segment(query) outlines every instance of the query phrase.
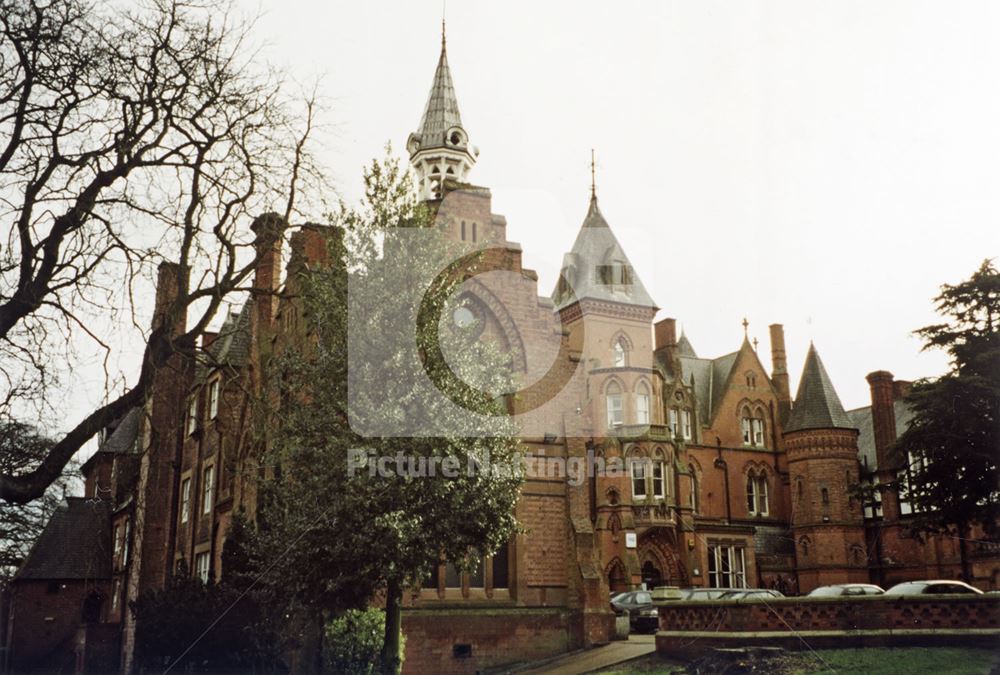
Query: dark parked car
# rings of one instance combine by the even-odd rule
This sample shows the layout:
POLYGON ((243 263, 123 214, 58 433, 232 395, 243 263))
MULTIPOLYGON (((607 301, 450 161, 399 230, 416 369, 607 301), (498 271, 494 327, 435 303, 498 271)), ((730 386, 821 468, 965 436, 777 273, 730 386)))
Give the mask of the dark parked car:
POLYGON ((731 590, 722 594, 719 599, 724 600, 747 599, 769 599, 785 597, 782 593, 776 590, 768 589, 740 589, 738 590, 731 590))
POLYGON ((612 607, 616 614, 628 614, 630 621, 630 627, 636 632, 646 630, 653 631, 657 630, 659 622, 658 613, 652 601, 652 594, 648 591, 631 591, 614 596, 611 600, 612 607))
POLYGON ((935 594, 983 594, 980 590, 964 582, 952 580, 928 580, 926 581, 916 581, 900 583, 887 590, 885 595, 912 595, 935 594))
POLYGON ((808 597, 830 597, 849 596, 880 595, 885 593, 884 589, 876 585, 868 584, 853 583, 851 584, 839 584, 819 587, 814 589, 808 593, 808 597))

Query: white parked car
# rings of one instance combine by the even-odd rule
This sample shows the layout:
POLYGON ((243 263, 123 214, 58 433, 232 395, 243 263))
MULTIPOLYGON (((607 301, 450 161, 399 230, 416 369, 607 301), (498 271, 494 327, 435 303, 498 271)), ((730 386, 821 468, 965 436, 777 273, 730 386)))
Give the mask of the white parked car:
POLYGON ((847 584, 838 584, 819 587, 814 589, 807 594, 808 597, 832 597, 849 596, 880 595, 886 592, 879 586, 872 584, 849 583, 847 584))
POLYGON ((982 594, 982 591, 964 582, 952 580, 929 580, 925 581, 916 581, 900 583, 889 589, 885 594, 893 596, 910 595, 939 594, 982 594))

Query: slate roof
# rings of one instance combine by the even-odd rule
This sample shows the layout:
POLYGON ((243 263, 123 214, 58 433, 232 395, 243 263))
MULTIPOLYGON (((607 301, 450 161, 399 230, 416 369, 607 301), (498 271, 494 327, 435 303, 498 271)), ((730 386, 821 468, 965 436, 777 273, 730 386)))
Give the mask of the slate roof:
MULTIPOLYGON (((250 350, 250 321, 253 309, 253 299, 245 301, 238 312, 230 312, 226 318, 216 338, 207 348, 211 367, 226 365, 237 367, 245 365, 248 359, 250 350)), ((204 364, 199 363, 196 375, 196 380, 202 380, 209 372, 204 364)))
POLYGON ((655 303, 645 288, 599 208, 596 195, 592 195, 588 211, 570 253, 565 254, 560 275, 560 281, 552 295, 552 299, 557 309, 561 309, 585 298, 656 308, 655 303), (628 271, 628 284, 610 284, 601 279, 599 268, 613 263, 623 264, 628 271))
MULTIPOLYGON (((870 406, 847 411, 853 427, 859 431, 858 441, 859 459, 863 468, 872 471, 878 468, 877 457, 873 427, 872 410, 870 406)), ((897 435, 902 433, 908 426, 913 417, 913 410, 902 400, 895 400, 894 405, 894 412, 897 435)))
POLYGON ((98 450, 98 452, 106 452, 120 454, 132 452, 138 435, 140 422, 142 417, 142 407, 135 407, 126 414, 98 450))
POLYGON ((430 91, 417 134, 418 138, 417 150, 445 146, 445 133, 453 127, 461 127, 462 123, 454 87, 447 59, 445 38, 443 34, 441 52, 430 91))
POLYGON ((697 403, 699 419, 705 422, 710 421, 725 392, 725 385, 738 356, 738 351, 713 359, 709 359, 687 356, 680 354, 681 374, 683 381, 687 383, 693 382, 693 388, 697 403))
POLYGON ((55 511, 15 576, 15 580, 80 580, 107 579, 111 577, 112 567, 112 548, 109 505, 104 501, 78 497, 68 497, 65 502, 55 511))
POLYGON ((681 336, 676 347, 678 355, 693 358, 697 358, 697 355, 692 345, 682 330, 681 336))
POLYGON ((856 428, 845 411, 815 347, 811 343, 791 414, 785 431, 821 428, 856 428))

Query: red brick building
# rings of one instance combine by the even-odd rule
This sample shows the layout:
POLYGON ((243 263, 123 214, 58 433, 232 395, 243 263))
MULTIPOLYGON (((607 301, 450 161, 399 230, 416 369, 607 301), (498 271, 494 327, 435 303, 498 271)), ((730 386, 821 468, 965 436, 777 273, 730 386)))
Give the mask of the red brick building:
MULTIPOLYGON (((516 511, 524 532, 470 573, 444 563, 407 597, 403 625, 407 638, 407 671, 468 671, 537 658, 606 641, 613 637, 609 593, 639 586, 775 587, 792 595, 828 583, 871 580, 886 585, 910 578, 955 577, 959 571, 957 542, 943 537, 920 542, 907 534, 908 509, 891 487, 907 470, 891 462, 887 450, 908 420, 903 384, 881 371, 871 374, 872 406, 845 412, 815 347, 810 347, 795 399, 791 396, 782 325, 770 325, 770 369, 744 334, 730 354, 702 358, 670 318, 654 320, 659 310, 600 209, 594 193, 553 295, 539 295, 536 273, 522 266, 520 245, 509 240, 506 219, 492 212, 490 190, 467 184, 478 155, 462 123, 443 44, 424 118, 406 145, 421 195, 435 210, 442 235, 486 252, 482 270, 504 272, 499 282, 472 279, 466 286, 485 336, 505 350, 524 379, 537 382, 511 404, 537 430, 521 438, 533 466, 516 511), (591 461, 609 466, 619 461, 625 469, 575 480, 563 470, 569 460, 591 461), (878 502, 865 504, 851 497, 850 486, 864 482, 882 485, 878 502), (535 354, 530 346, 555 336, 554 357, 535 354)), ((125 607, 145 588, 160 588, 175 570, 214 580, 225 576, 221 554, 233 512, 257 513, 255 484, 267 475, 253 429, 256 401, 268 394, 261 375, 273 350, 301 343, 305 325, 295 289, 299 270, 329 263, 331 228, 305 224, 291 233, 284 279, 281 268, 283 236, 261 257, 251 300, 226 318, 218 334, 206 335, 197 364, 177 358, 161 368, 147 403, 120 421, 84 468, 88 493, 55 517, 15 582, 10 631, 14 664, 85 654, 79 632, 113 636, 116 665, 131 673, 135 622, 125 607), (70 571, 42 562, 60 545, 78 547, 98 563, 70 571), (66 521, 85 514, 91 537, 68 539, 66 521)), ((974 582, 982 588, 999 588, 1000 554, 974 541, 974 582)), ((161 268, 156 307, 169 303, 176 281, 176 268, 161 268)), ((286 227, 275 215, 258 218, 253 227, 286 227)))

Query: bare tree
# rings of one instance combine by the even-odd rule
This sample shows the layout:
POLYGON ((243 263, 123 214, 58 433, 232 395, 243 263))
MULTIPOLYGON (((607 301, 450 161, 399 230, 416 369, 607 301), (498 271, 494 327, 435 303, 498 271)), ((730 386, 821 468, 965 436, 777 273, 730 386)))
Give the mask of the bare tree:
POLYGON ((105 357, 105 401, 63 432, 41 460, 26 470, 0 472, 0 499, 21 503, 40 497, 81 447, 99 430, 145 399, 153 370, 178 351, 196 354, 198 339, 228 296, 245 290, 259 251, 281 232, 260 231, 256 242, 247 225, 255 214, 276 210, 287 218, 300 211, 292 196, 301 202, 322 180, 309 152, 315 105, 312 96, 296 101, 279 74, 260 64, 248 41, 250 25, 201 0, 150 0, 138 9, 84 0, 0 0, 0 220, 8 235, 0 241, 0 419, 53 413, 59 376, 75 367, 84 338, 105 357), (145 332, 138 319, 149 305, 149 281, 162 261, 176 262, 178 298, 168 309, 162 329, 145 332), (122 329, 140 333, 145 345, 139 376, 127 379, 109 366, 116 337, 122 329), (166 329, 187 312, 187 327, 179 334, 166 329))

